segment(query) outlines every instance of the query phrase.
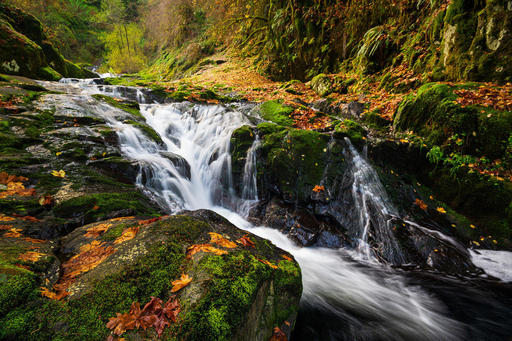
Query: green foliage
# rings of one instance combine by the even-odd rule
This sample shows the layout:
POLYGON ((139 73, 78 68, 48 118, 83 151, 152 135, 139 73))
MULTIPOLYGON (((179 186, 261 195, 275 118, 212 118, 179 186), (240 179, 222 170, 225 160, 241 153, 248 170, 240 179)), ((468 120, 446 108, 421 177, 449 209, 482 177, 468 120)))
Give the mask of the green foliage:
POLYGON ((293 108, 283 105, 277 101, 268 101, 264 103, 260 106, 261 113, 261 117, 266 120, 271 121, 280 125, 285 126, 293 126, 293 120, 288 116, 293 112, 293 108))

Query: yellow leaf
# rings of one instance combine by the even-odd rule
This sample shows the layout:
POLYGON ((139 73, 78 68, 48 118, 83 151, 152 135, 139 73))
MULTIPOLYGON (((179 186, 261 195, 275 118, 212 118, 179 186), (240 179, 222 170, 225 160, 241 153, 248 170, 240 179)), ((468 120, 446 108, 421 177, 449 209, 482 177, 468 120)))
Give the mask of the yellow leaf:
POLYGON ((233 242, 225 238, 221 235, 217 233, 211 232, 209 234, 211 238, 210 242, 213 243, 214 243, 227 248, 235 248, 237 247, 236 243, 233 242))
POLYGON ((114 242, 115 245, 119 244, 132 239, 137 235, 139 228, 140 227, 131 227, 126 229, 125 229, 120 237, 117 238, 114 242))
POLYGON ((67 175, 66 174, 64 170, 60 170, 60 171, 53 170, 51 173, 53 176, 63 178, 67 175))
POLYGON ((475 229, 476 227, 476 226, 472 224, 471 223, 470 228, 475 229))
POLYGON ((440 213, 442 214, 446 214, 446 210, 444 208, 440 207, 439 206, 436 210, 440 213))
POLYGON ((36 262, 45 254, 38 252, 32 251, 28 251, 23 254, 19 255, 18 259, 19 259, 26 262, 30 261, 31 262, 36 262))
POLYGON ((173 288, 172 286, 171 292, 176 292, 180 290, 184 287, 188 285, 192 280, 193 279, 186 274, 182 274, 180 279, 172 282, 173 288))
POLYGON ((60 156, 62 153, 63 152, 56 152, 56 156, 60 156))

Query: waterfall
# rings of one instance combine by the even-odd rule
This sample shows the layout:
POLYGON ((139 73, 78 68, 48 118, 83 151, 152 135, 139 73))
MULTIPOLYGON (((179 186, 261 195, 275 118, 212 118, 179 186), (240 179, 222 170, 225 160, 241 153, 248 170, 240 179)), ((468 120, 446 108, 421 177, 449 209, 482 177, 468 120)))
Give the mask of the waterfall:
POLYGON ((244 168, 242 182, 242 199, 249 200, 258 200, 257 185, 257 172, 256 168, 257 162, 257 152, 261 144, 260 139, 257 134, 256 137, 252 145, 248 151, 246 161, 244 168))
POLYGON ((375 170, 366 160, 354 147, 348 138, 344 138, 347 146, 344 150, 344 155, 348 165, 344 178, 352 182, 349 200, 352 214, 350 216, 351 224, 346 224, 352 227, 352 233, 358 237, 358 243, 357 247, 366 260, 373 260, 375 257, 372 252, 368 237, 372 231, 377 243, 381 245, 385 245, 384 251, 386 259, 391 259, 398 263, 404 263, 404 259, 401 256, 397 242, 392 232, 391 222, 393 217, 398 217, 397 211, 393 206, 375 170))
MULTIPOLYGON (((355 248, 328 249, 299 247, 279 231, 261 226, 257 228, 246 220, 247 205, 257 201, 256 156, 261 143, 257 136, 248 153, 243 175, 242 198, 236 198, 231 176, 230 138, 233 131, 243 125, 251 125, 243 105, 228 107, 217 105, 201 105, 186 102, 170 104, 141 104, 141 112, 149 126, 157 132, 164 143, 159 144, 146 137, 137 127, 117 121, 103 106, 96 105, 84 108, 103 117, 118 134, 122 152, 129 159, 138 161, 140 168, 137 184, 171 214, 184 209, 191 210, 206 208, 221 214, 238 227, 267 239, 283 249, 292 253, 301 266, 304 289, 299 316, 303 316, 293 337, 297 340, 462 340, 466 326, 452 318, 441 301, 418 285, 412 285, 403 274, 380 263, 371 261, 374 257, 371 239, 387 247, 387 257, 400 260, 401 254, 389 226, 390 219, 398 216, 373 168, 348 141, 345 156, 350 166, 340 185, 350 189, 338 201, 346 203, 345 212, 335 218, 344 220, 357 241, 355 248)), ((83 94, 100 92, 112 95, 116 90, 107 92, 102 86, 70 83, 65 85, 80 87, 83 94)), ((89 100, 82 105, 91 105, 89 100)))

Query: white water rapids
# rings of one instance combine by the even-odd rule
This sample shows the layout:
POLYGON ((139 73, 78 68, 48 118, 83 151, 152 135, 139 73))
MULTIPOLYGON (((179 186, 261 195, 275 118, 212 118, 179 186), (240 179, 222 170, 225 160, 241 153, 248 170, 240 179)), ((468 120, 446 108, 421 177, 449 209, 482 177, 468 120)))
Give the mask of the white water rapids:
MULTIPOLYGON (((141 171, 137 181, 138 185, 170 212, 174 213, 182 210, 210 209, 222 215, 240 228, 272 241, 276 245, 294 255, 302 270, 304 290, 301 305, 312 306, 344 321, 343 325, 318 333, 313 332, 317 339, 402 340, 458 340, 464 338, 464 325, 447 316, 444 306, 440 301, 418 286, 408 285, 408 281, 396 271, 372 261, 367 247, 341 250, 297 247, 288 237, 277 230, 261 226, 255 227, 244 218, 248 206, 257 199, 255 168, 258 139, 249 152, 248 163, 244 170, 243 198, 237 198, 233 189, 231 174, 230 138, 233 131, 244 124, 251 124, 243 107, 229 107, 210 105, 193 105, 189 103, 170 104, 141 104, 141 112, 147 122, 160 136, 164 143, 163 147, 147 138, 137 127, 117 121, 105 113, 98 112, 119 134, 121 149, 125 156, 140 163, 141 171)), ((354 166, 367 171, 370 166, 354 149, 350 153, 355 153, 354 166)), ((364 195, 376 195, 375 201, 381 202, 383 210, 387 208, 386 195, 367 191, 364 195)), ((360 208, 362 225, 368 224, 363 201, 360 208)), ((370 171, 364 179, 379 182, 378 177, 370 171)), ((82 89, 88 88, 87 93, 98 93, 97 87, 82 85, 82 89)), ((365 184, 358 183, 354 186, 364 188, 365 184)), ((365 236, 363 232, 361 240, 364 246, 365 236)))

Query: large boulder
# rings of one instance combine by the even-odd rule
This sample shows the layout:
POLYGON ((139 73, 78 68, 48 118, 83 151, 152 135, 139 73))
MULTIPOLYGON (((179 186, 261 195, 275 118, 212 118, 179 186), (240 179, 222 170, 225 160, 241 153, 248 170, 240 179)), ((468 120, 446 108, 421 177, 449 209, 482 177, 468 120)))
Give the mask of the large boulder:
POLYGON ((0 310, 0 320, 5 328, 1 328, 0 339, 22 339, 28 332, 39 339, 105 339, 114 332, 128 339, 155 339, 159 329, 163 340, 185 339, 195 340, 267 340, 272 336, 273 328, 294 324, 302 289, 300 268, 290 255, 261 238, 238 229, 222 217, 210 211, 196 211, 174 216, 145 220, 132 217, 114 219, 81 227, 62 239, 61 277, 43 283, 34 276, 31 281, 15 283, 19 290, 2 291, 7 301, 9 295, 17 298, 9 303, 9 310, 0 310), (147 316, 145 322, 140 321, 147 329, 135 323, 113 331, 115 324, 107 326, 108 322, 120 314, 129 320, 137 315, 133 307, 138 303, 142 307, 151 300, 154 305, 145 309, 158 315, 158 322, 147 316), (174 304, 175 319, 158 313, 158 299, 174 304), (44 298, 38 293, 40 284, 44 286, 44 298), (174 281, 182 279, 181 285, 174 281), (26 294, 16 297, 20 292, 26 294))

